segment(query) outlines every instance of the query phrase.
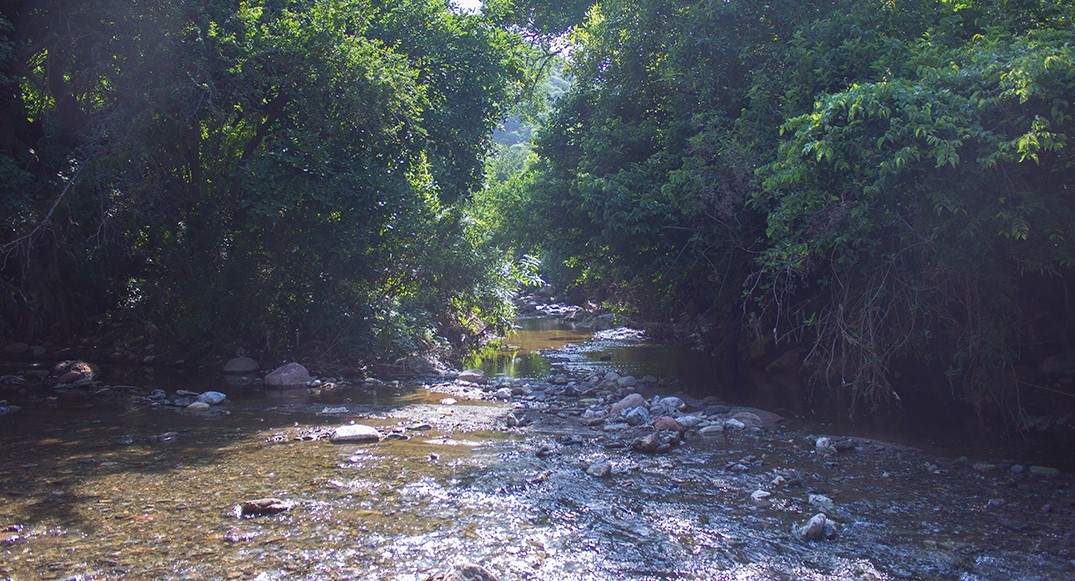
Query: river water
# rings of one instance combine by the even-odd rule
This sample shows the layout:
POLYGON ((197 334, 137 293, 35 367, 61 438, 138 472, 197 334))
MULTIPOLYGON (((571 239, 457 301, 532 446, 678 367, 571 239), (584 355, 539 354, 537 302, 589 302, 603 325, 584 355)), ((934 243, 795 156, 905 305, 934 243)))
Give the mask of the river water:
MULTIPOLYGON (((1075 578, 1075 503, 1072 477, 994 457, 960 457, 959 449, 940 454, 860 439, 855 450, 827 456, 814 450, 818 434, 835 435, 834 426, 800 420, 778 430, 733 432, 717 438, 695 438, 663 455, 642 454, 611 445, 603 434, 575 421, 578 412, 595 402, 516 398, 512 403, 466 399, 470 387, 451 382, 275 391, 226 385, 220 377, 200 377, 167 384, 198 392, 215 389, 229 393, 229 402, 212 414, 141 408, 84 397, 45 399, 46 393, 7 397, 24 409, 0 419, 0 579, 426 579, 464 561, 480 564, 501 579, 1061 579, 1075 578), (371 444, 334 444, 316 435, 354 420, 401 436, 371 444), (277 497, 294 506, 284 514, 238 519, 232 510, 241 500, 277 497), (822 541, 801 541, 794 530, 820 509, 838 523, 837 537, 822 541), (508 412, 525 409, 565 422, 557 429, 507 427, 508 412), (611 477, 592 478, 584 470, 598 460, 611 463, 611 477), (757 502, 750 495, 760 489, 772 495, 757 502)), ((530 329, 510 339, 519 349, 488 363, 541 389, 540 377, 608 369, 661 376, 682 370, 690 354, 667 355, 669 347, 644 343, 628 332, 592 343, 588 333, 533 320, 530 329)))

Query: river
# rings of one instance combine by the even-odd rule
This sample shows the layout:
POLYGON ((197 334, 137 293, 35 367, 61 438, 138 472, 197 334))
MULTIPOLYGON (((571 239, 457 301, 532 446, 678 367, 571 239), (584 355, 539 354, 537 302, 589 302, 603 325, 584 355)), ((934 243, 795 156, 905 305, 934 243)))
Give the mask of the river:
MULTIPOLYGON (((1063 579, 1075 577, 1075 484, 1069 474, 1003 454, 979 455, 977 449, 925 450, 862 436, 867 428, 816 422, 805 416, 771 429, 727 429, 716 437, 687 437, 683 444, 657 454, 632 451, 627 437, 582 419, 620 396, 591 389, 589 395, 560 395, 543 379, 561 373, 585 389, 585 376, 614 369, 623 374, 680 375, 692 357, 626 332, 593 342, 587 332, 535 320, 511 340, 519 349, 488 364, 513 378, 501 382, 517 392, 510 401, 496 401, 487 389, 446 379, 320 389, 276 390, 229 385, 215 376, 153 381, 138 387, 226 392, 230 400, 209 414, 141 407, 87 396, 51 398, 47 392, 4 395, 23 409, 0 420, 0 579, 427 579, 462 563, 477 563, 500 579, 1063 579), (320 436, 350 421, 368 425, 393 436, 368 444, 334 443, 320 436), (292 508, 280 514, 239 519, 233 511, 238 502, 263 497, 280 498, 292 508), (833 538, 804 541, 796 530, 818 511, 837 524, 833 538), (818 448, 821 435, 848 444, 839 451, 818 448), (586 469, 604 461, 612 468, 608 477, 591 476, 586 469), (525 427, 512 427, 509 415, 530 417, 525 427)), ((700 387, 680 378, 680 384, 653 384, 646 396, 680 391, 690 401, 700 387)))

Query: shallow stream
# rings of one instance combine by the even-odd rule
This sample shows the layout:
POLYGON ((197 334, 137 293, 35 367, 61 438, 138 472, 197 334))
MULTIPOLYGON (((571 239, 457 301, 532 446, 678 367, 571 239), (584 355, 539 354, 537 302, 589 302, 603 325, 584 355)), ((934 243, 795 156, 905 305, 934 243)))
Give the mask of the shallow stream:
MULTIPOLYGON (((776 430, 729 432, 717 438, 695 438, 663 455, 644 454, 620 448, 576 418, 587 402, 516 398, 513 403, 466 399, 469 387, 453 382, 277 391, 228 386, 219 378, 192 378, 181 387, 194 391, 217 389, 230 395, 223 415, 145 409, 64 397, 53 405, 31 392, 17 413, 0 418, 0 579, 426 579, 464 561, 480 564, 501 579, 1066 579, 1075 577, 1075 502, 1072 478, 1001 459, 940 455, 865 439, 856 440, 854 450, 834 455, 817 453, 814 440, 832 427, 800 421, 776 430), (319 431, 355 421, 402 435, 370 444, 336 444, 315 437, 319 431), (839 530, 834 539, 804 542, 793 531, 818 511, 819 498, 839 530), (232 509, 243 500, 273 496, 294 504, 285 514, 238 519, 232 509), (514 409, 559 420, 554 430, 538 420, 526 428, 509 428, 506 419, 514 409), (586 468, 599 460, 612 464, 611 477, 588 476, 586 468), (751 498, 759 489, 771 493, 764 499, 751 498)), ((667 375, 675 370, 641 363, 631 354, 662 349, 626 336, 588 343, 589 333, 534 323, 534 330, 514 337, 521 345, 506 373, 527 378, 614 368, 624 373, 667 375)))

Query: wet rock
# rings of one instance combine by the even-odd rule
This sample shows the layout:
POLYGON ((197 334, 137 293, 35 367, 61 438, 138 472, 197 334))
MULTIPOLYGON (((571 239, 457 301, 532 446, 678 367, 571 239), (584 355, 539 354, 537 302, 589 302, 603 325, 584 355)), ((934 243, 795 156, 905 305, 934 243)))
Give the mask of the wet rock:
POLYGON ((487 380, 485 372, 479 369, 470 369, 462 372, 457 376, 457 380, 479 384, 485 384, 487 380))
POLYGON ((98 369, 93 365, 84 361, 69 360, 58 363, 53 369, 53 375, 57 377, 57 384, 68 384, 81 385, 90 383, 97 377, 98 369))
POLYGON ((694 415, 682 415, 677 418, 677 422, 681 425, 686 429, 692 429, 700 425, 703 420, 700 416, 694 415))
POLYGON ((1015 464, 1010 467, 1009 471, 1013 474, 1020 474, 1026 471, 1026 469, 1023 465, 1019 464, 1015 464))
POLYGON ((586 469, 586 473, 596 478, 605 478, 611 475, 612 467, 610 463, 606 461, 600 461, 592 464, 586 469))
POLYGON ((702 427, 702 428, 698 430, 698 434, 706 438, 712 438, 722 436, 724 435, 724 426, 719 424, 702 427))
POLYGON ((653 433, 642 437, 634 441, 631 446, 633 450, 645 453, 657 453, 668 449, 670 446, 663 442, 659 434, 653 433))
POLYGON ((173 441, 177 439, 179 435, 178 432, 171 431, 160 434, 150 437, 151 441, 163 443, 173 441))
POLYGON ((1049 477, 1056 476, 1060 474, 1060 470, 1054 467, 1050 467, 1034 465, 1029 468, 1029 473, 1036 476, 1040 476, 1049 477))
POLYGON ((265 385, 278 387, 297 386, 304 386, 312 380, 308 370, 302 365, 296 362, 291 362, 277 368, 268 374, 264 379, 265 385))
POLYGON ((223 372, 227 374, 248 374, 257 372, 259 368, 258 362, 250 357, 241 356, 230 359, 226 362, 223 368, 223 372))
POLYGON ((684 427, 681 423, 671 416, 662 416, 653 421, 653 429, 660 430, 683 431, 684 427))
POLYGON ((208 391, 199 395, 196 401, 205 403, 211 405, 218 405, 224 402, 228 398, 225 394, 215 391, 208 391))
POLYGON ((629 411, 624 418, 625 422, 629 425, 634 426, 638 426, 648 424, 650 420, 649 412, 647 408, 643 406, 638 406, 629 411))
POLYGON ((732 415, 732 419, 738 421, 745 427, 762 427, 763 423, 761 418, 756 414, 752 412, 747 412, 738 412, 732 415))
POLYGON ((741 430, 747 427, 742 421, 734 418, 730 418, 724 422, 724 427, 727 429, 732 429, 741 430))
POLYGON ((644 397, 637 393, 633 393, 626 396, 611 407, 610 414, 616 417, 626 410, 637 408, 637 407, 646 405, 646 401, 644 397))
POLYGON ((472 564, 461 564, 455 566, 450 572, 436 575, 427 578, 426 581, 498 581, 496 576, 487 569, 478 565, 472 564))
POLYGON ((200 401, 194 401, 185 407, 186 410, 196 412, 204 411, 208 411, 212 406, 208 403, 200 401))
POLYGON ((770 499, 772 495, 770 492, 758 489, 751 493, 751 498, 755 505, 759 507, 764 508, 771 506, 772 503, 770 499))
POLYGON ((800 527, 796 530, 796 534, 804 541, 810 541, 823 540, 835 536, 836 529, 834 524, 822 513, 818 513, 809 520, 806 525, 800 527))
POLYGON ((21 410, 22 408, 18 406, 9 404, 5 402, 0 402, 0 416, 3 416, 13 414, 21 410))
POLYGON ((359 424, 352 424, 337 427, 329 440, 334 443, 349 442, 374 442, 381 440, 381 434, 377 429, 370 426, 359 424))
POLYGON ((242 502, 233 507, 233 514, 237 517, 242 518, 276 514, 290 510, 293 505, 278 498, 261 498, 242 502))
POLYGON ((808 504, 816 509, 826 513, 832 513, 835 507, 835 503, 827 496, 820 494, 809 494, 808 499, 808 504))

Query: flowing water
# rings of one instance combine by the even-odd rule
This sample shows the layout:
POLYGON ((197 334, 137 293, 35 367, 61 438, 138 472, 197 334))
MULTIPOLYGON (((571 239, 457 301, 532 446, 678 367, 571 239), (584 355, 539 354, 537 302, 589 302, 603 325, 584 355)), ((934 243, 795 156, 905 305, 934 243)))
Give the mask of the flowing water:
MULTIPOLYGON (((463 561, 479 563, 503 579, 1062 579, 1075 577, 1075 508, 1071 477, 1011 470, 1006 462, 942 456, 861 440, 859 451, 830 456, 815 453, 813 437, 824 429, 806 422, 773 432, 730 433, 717 439, 695 440, 664 455, 646 455, 606 445, 584 425, 557 431, 506 428, 511 404, 465 400, 456 384, 347 387, 330 392, 304 389, 275 391, 225 385, 219 378, 196 378, 173 385, 198 392, 216 388, 228 394, 227 415, 144 409, 81 398, 22 397, 22 411, 0 418, 0 579, 425 579, 463 561), (836 504, 825 511, 839 523, 839 536, 829 541, 803 542, 793 531, 816 511, 812 495, 824 495, 836 504), (371 444, 334 444, 315 435, 353 420, 402 436, 371 444), (284 514, 238 519, 232 509, 243 500, 277 497, 294 505, 284 514), (613 466, 611 478, 587 476, 586 467, 602 459, 613 466), (755 490, 771 490, 769 499, 752 500, 755 490)), ((620 333, 592 343, 587 332, 531 320, 530 329, 510 339, 518 347, 488 364, 521 378, 613 368, 636 374, 680 375, 692 358, 620 333)), ((569 402, 558 413, 568 419, 576 405, 569 402)))

